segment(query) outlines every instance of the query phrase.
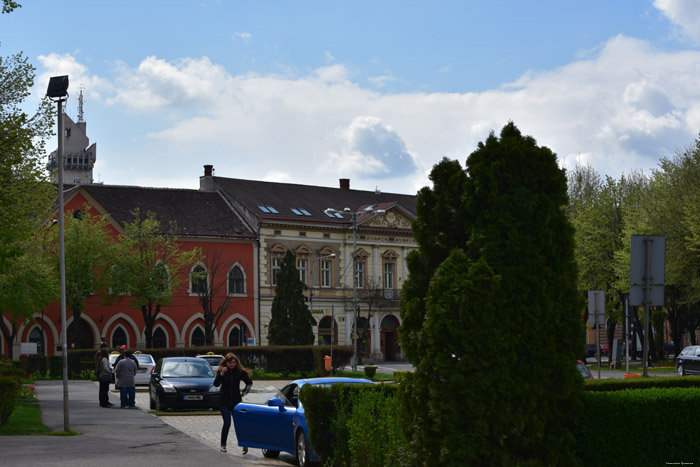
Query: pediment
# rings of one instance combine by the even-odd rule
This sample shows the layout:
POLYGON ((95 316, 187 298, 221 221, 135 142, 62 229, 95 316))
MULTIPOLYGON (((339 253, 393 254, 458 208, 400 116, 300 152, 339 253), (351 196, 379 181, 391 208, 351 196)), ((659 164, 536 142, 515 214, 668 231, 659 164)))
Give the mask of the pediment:
POLYGON ((364 223, 367 226, 387 228, 410 229, 412 220, 398 209, 394 208, 387 211, 385 214, 376 216, 364 223))

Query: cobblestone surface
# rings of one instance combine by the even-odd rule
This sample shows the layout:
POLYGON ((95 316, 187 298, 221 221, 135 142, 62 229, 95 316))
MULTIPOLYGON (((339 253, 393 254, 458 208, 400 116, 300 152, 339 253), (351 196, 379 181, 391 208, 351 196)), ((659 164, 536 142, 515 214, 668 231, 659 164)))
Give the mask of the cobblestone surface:
MULTIPOLYGON (((211 415, 186 415, 160 416, 159 419, 191 437, 219 452, 222 420, 218 412, 213 411, 211 415)), ((278 459, 267 459, 262 456, 261 450, 251 448, 247 454, 243 456, 237 441, 233 425, 230 430, 227 444, 228 452, 220 455, 235 458, 237 462, 249 465, 270 466, 284 466, 296 464, 294 456, 282 452, 278 459)), ((255 382, 251 391, 243 400, 249 403, 263 403, 268 399, 276 394, 288 381, 261 381, 255 382)), ((149 399, 148 388, 138 387, 136 393, 136 404, 140 410, 149 411, 149 399)), ((110 400, 117 405, 120 397, 118 391, 113 391, 110 400)))

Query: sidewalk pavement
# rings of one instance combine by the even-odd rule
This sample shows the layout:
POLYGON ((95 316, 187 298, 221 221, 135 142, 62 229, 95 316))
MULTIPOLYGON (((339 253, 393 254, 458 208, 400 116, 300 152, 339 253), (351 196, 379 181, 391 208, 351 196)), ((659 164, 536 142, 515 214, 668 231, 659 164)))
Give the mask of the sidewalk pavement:
MULTIPOLYGON (((225 466, 242 466, 256 464, 257 457, 263 458, 259 450, 251 450, 246 459, 240 454, 232 427, 228 442, 232 452, 225 454, 218 452, 221 418, 217 416, 158 417, 148 413, 148 392, 137 391, 137 404, 140 409, 119 409, 118 394, 110 392, 110 402, 117 404, 109 409, 101 408, 98 403, 98 384, 90 381, 69 381, 69 428, 78 432, 79 436, 51 436, 41 435, 0 437, 0 464, 5 467, 18 466, 70 466, 131 467, 148 466, 189 467, 197 465, 210 467, 225 466), (190 433, 184 432, 168 423, 165 419, 177 419, 190 433), (208 444, 192 436, 201 433, 202 426, 208 426, 206 437, 208 444)), ((63 393, 63 381, 39 381, 34 384, 42 413, 42 423, 52 431, 64 431, 63 393)), ((262 465, 288 465, 282 459, 262 465)), ((270 396, 261 391, 255 398, 262 399, 270 396)), ((268 387, 267 391, 274 391, 276 387, 268 387)), ((260 387, 264 387, 266 382, 261 382, 260 387)))

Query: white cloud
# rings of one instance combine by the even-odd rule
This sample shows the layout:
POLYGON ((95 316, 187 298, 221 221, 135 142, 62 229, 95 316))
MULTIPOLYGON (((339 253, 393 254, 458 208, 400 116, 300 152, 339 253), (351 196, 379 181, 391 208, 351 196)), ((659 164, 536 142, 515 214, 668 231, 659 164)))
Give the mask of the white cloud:
MULTIPOLYGON (((277 180, 337 186, 333 177, 353 177, 352 187, 411 193, 428 183, 427 172, 445 156, 463 161, 492 130, 497 133, 509 120, 557 153, 565 167, 579 161, 590 162, 600 173, 615 176, 637 169, 648 170, 661 158, 692 142, 700 130, 700 51, 666 52, 653 49, 646 42, 618 35, 600 47, 599 51, 568 65, 542 73, 528 73, 501 88, 477 93, 421 93, 383 94, 352 81, 346 67, 338 63, 315 70, 304 76, 248 74, 233 76, 206 57, 170 61, 147 56, 136 68, 121 64, 110 78, 94 76, 71 56, 47 57, 41 60, 52 72, 68 68, 101 89, 113 88, 109 111, 123 128, 129 118, 119 112, 127 111, 133 118, 148 115, 147 124, 134 128, 128 141, 117 140, 112 148, 100 143, 99 158, 114 158, 104 169, 127 164, 178 182, 191 176, 193 186, 197 186, 202 164, 213 163, 219 176, 277 180)), ((133 183, 133 174, 124 173, 125 181, 106 169, 100 176, 107 183, 133 183)))
POLYGON ((252 38, 252 34, 251 34, 247 32, 237 32, 236 31, 235 36, 241 39, 245 42, 248 43, 252 38))
POLYGON ((416 166, 411 155, 407 151, 404 142, 397 132, 390 126, 385 125, 379 118, 368 116, 358 116, 347 127, 337 130, 334 137, 337 150, 329 151, 328 157, 321 167, 321 172, 336 175, 342 178, 358 174, 368 178, 394 178, 413 174, 416 170, 416 166))
POLYGON ((700 42, 700 3, 696 0, 654 0, 654 6, 659 10, 671 21, 681 27, 684 34, 696 42, 700 42))

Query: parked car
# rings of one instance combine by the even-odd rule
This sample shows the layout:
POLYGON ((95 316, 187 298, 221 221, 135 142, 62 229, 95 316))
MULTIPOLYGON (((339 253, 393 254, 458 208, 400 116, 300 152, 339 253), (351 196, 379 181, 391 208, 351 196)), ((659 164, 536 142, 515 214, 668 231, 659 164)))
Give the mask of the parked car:
POLYGON ((215 354, 212 352, 208 352, 207 354, 197 355, 197 358, 201 358, 207 361, 212 368, 212 371, 216 371, 224 357, 221 355, 215 354))
POLYGON ((219 409, 219 388, 213 385, 214 375, 208 362, 202 358, 184 357, 161 358, 156 365, 150 377, 149 392, 150 408, 160 411, 164 411, 170 408, 189 409, 219 409))
POLYGON ((593 375, 585 364, 585 363, 579 360, 576 364, 577 369, 581 375, 584 379, 594 379, 593 375))
POLYGON ((269 399, 266 404, 258 404, 240 403, 234 407, 234 420, 237 439, 240 446, 258 448, 262 449, 263 456, 267 458, 276 458, 282 450, 296 455, 299 466, 304 467, 311 462, 318 462, 319 458, 309 447, 308 428, 305 417, 304 409, 298 397, 300 389, 306 384, 325 386, 330 386, 336 384, 374 384, 371 380, 363 379, 332 377, 295 380, 283 387, 276 396, 269 399))
POLYGON ((695 345, 686 347, 682 350, 676 359, 676 369, 679 376, 683 376, 691 374, 700 374, 700 346, 695 345))
MULTIPOLYGON (((592 344, 587 344, 587 349, 585 358, 592 358, 596 357, 596 344, 594 343, 590 343, 592 344)), ((606 343, 602 343, 600 344, 601 356, 606 356, 608 355, 609 345, 606 343)))
POLYGON ((154 370, 156 363, 152 355, 148 354, 143 354, 136 351, 133 356, 138 360, 139 368, 135 377, 135 385, 148 385, 150 381, 151 374, 154 370))

